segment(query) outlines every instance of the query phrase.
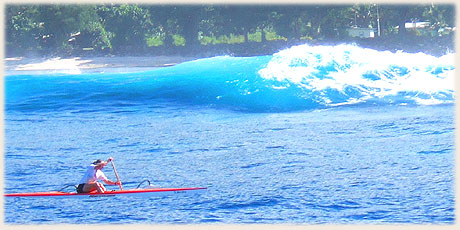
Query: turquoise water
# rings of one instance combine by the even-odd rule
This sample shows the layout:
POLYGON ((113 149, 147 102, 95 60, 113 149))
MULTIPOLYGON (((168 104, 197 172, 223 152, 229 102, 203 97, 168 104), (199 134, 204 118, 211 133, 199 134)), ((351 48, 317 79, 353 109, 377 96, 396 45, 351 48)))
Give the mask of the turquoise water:
MULTIPOLYGON (((5 192, 30 192, 58 190, 65 185, 78 183, 87 165, 95 159, 113 156, 125 188, 132 188, 145 178, 160 187, 209 187, 207 193, 199 195, 149 198, 121 197, 80 200, 68 199, 5 199, 5 223, 39 223, 255 223, 454 223, 454 67, 452 54, 441 57, 417 54, 383 52, 346 45, 327 47, 302 45, 281 51, 273 55, 254 57, 217 57, 187 62, 171 67, 142 72, 9 75, 5 77, 5 192)), ((116 178, 108 166, 104 171, 109 178, 116 178)))

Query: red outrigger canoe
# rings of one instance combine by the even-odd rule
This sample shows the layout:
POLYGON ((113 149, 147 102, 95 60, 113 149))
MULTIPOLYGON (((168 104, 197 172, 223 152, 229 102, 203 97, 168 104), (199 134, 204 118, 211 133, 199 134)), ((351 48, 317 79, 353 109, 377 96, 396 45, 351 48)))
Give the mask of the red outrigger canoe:
MULTIPOLYGON (((142 196, 144 197, 149 196, 173 194, 178 194, 203 192, 208 188, 204 187, 180 188, 153 188, 149 180, 145 180, 140 183, 136 189, 123 190, 122 186, 123 185, 119 184, 120 190, 105 191, 104 193, 93 192, 89 193, 66 192, 58 191, 45 192, 23 193, 13 193, 3 195, 6 197, 110 197, 124 195, 131 195, 142 196), (150 187, 148 188, 139 188, 142 183, 148 182, 150 187)), ((113 160, 111 160, 112 166, 118 182, 120 179, 116 170, 113 160)), ((72 185, 69 185, 64 188, 70 187, 72 185)))
POLYGON ((103 193, 99 193, 95 192, 89 193, 64 192, 58 191, 45 192, 23 193, 13 193, 3 195, 6 197, 78 197, 82 198, 85 197, 109 197, 125 195, 148 196, 162 195, 173 194, 181 194, 185 193, 188 194, 202 192, 208 188, 202 187, 197 187, 195 188, 153 188, 135 189, 121 190, 107 191, 103 193))

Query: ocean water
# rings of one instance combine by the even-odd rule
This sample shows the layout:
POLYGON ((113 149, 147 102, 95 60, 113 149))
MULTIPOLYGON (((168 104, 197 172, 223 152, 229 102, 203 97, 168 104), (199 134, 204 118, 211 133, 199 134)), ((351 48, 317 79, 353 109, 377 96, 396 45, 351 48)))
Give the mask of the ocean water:
MULTIPOLYGON (((79 182, 88 164, 96 159, 114 157, 118 173, 126 188, 134 188, 141 180, 148 179, 157 187, 209 187, 204 194, 145 198, 124 197, 72 199, 34 198, 4 198, 4 221, 8 224, 104 224, 127 223, 162 224, 246 224, 250 223, 287 224, 370 224, 393 223, 420 224, 451 224, 455 223, 454 180, 454 127, 454 53, 437 58, 421 53, 416 54, 383 52, 349 45, 327 46, 300 45, 284 50, 272 55, 253 57, 234 57, 226 56, 195 60, 170 67, 143 71, 99 73, 66 73, 6 74, 5 79, 5 152, 4 157, 5 193, 54 191, 79 182)), ((104 170, 108 177, 115 180, 113 170, 108 165, 104 170)))

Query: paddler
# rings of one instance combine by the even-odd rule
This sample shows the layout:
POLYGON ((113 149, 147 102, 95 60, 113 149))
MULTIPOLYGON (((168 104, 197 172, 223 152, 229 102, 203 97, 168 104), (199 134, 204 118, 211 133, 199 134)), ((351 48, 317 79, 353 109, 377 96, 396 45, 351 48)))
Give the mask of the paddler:
POLYGON ((77 193, 88 193, 97 190, 98 193, 104 193, 106 190, 105 186, 97 180, 101 180, 110 185, 121 185, 120 181, 115 182, 108 179, 102 171, 102 170, 109 162, 113 160, 111 156, 107 161, 103 161, 99 159, 95 161, 88 167, 86 172, 80 183, 77 188, 77 193))

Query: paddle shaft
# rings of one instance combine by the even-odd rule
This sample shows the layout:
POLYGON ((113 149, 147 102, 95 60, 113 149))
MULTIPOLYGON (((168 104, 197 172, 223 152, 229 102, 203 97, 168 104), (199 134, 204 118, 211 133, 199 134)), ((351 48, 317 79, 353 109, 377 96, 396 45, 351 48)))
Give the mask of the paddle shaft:
MULTIPOLYGON (((120 180, 115 166, 113 160, 110 161, 114 170, 114 172, 118 182, 122 182, 120 180)), ((122 187, 121 183, 119 184, 120 190, 123 190, 122 187)))

